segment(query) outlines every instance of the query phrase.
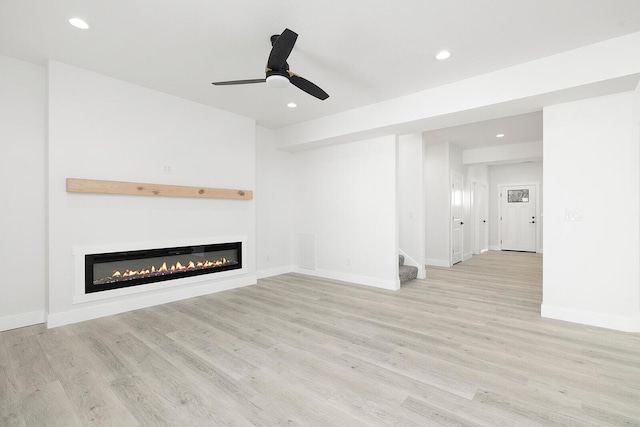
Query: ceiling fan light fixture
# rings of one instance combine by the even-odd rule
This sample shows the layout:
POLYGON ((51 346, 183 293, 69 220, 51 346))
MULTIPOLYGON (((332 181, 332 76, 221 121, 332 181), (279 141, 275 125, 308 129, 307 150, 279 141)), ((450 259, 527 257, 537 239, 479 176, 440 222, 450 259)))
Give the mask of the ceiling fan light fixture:
POLYGON ((286 77, 281 75, 275 74, 271 75, 266 78, 266 82, 269 87, 278 88, 283 88, 288 86, 289 84, 289 79, 286 77))

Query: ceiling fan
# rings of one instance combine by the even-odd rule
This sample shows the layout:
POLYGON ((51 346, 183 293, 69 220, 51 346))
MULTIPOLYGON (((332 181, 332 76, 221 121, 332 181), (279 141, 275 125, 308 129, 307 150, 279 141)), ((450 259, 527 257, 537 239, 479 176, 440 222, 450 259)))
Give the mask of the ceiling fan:
POLYGON ((326 100, 329 96, 326 92, 316 85, 308 80, 289 70, 289 66, 287 60, 293 48, 299 34, 287 28, 279 35, 274 35, 270 38, 272 46, 267 62, 265 71, 266 75, 264 79, 255 79, 213 82, 212 85, 234 85, 260 83, 267 83, 267 85, 274 87, 285 87, 289 82, 305 92, 321 100, 326 100))

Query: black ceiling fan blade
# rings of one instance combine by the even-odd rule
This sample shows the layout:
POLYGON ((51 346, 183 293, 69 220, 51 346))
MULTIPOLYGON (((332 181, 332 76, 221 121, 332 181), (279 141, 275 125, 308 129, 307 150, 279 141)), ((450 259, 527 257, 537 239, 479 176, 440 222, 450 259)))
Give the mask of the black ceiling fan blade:
POLYGON ((230 81, 212 82, 213 85, 236 85, 247 84, 262 83, 267 82, 265 78, 261 79, 256 79, 240 80, 230 81))
POLYGON ((309 94, 321 100, 326 100, 329 96, 326 92, 316 85, 308 80, 301 77, 295 74, 290 73, 290 82, 295 86, 309 94))
POLYGON ((298 36, 298 34, 287 28, 283 31, 281 35, 276 38, 273 44, 267 63, 267 67, 273 70, 281 70, 285 64, 294 46, 298 36))

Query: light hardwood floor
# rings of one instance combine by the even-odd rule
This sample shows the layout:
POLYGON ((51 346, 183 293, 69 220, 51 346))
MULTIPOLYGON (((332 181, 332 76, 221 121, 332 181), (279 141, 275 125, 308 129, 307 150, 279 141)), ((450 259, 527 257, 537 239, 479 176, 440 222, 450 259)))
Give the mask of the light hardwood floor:
POLYGON ((0 426, 147 425, 371 426, 382 425, 530 426, 535 425, 640 425, 640 336, 540 318, 542 257, 534 254, 490 252, 450 268, 428 268, 426 280, 414 280, 395 292, 292 274, 260 280, 258 285, 49 330, 42 325, 0 333, 0 426))

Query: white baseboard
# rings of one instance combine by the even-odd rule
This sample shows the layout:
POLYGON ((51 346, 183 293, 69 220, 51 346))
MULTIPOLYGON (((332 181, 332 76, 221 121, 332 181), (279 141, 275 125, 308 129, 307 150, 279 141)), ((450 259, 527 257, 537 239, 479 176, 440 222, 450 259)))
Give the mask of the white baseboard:
POLYGON ((320 270, 316 269, 314 270, 296 267, 293 272, 301 274, 317 277, 347 282, 380 288, 390 290, 400 290, 400 278, 388 280, 371 277, 339 272, 324 270, 320 270))
POLYGON ((270 277, 293 272, 295 268, 292 264, 287 266, 283 266, 269 269, 261 270, 257 271, 257 279, 261 279, 270 277))
POLYGON ((75 308, 64 312, 49 314, 47 318, 47 327, 51 328, 84 321, 167 303, 237 288, 256 284, 257 278, 254 274, 220 282, 208 282, 200 285, 182 288, 171 288, 161 292, 155 293, 139 294, 124 301, 110 302, 92 306, 75 308))
POLYGON ((0 332, 34 325, 44 323, 46 318, 45 310, 39 310, 35 311, 14 315, 4 316, 0 317, 0 332))
POLYGON ((463 254, 463 261, 466 261, 472 258, 473 254, 471 253, 466 253, 468 254, 463 254))
POLYGON ((552 306, 541 304, 541 313, 542 317, 547 318, 600 327, 610 329, 627 332, 640 332, 640 313, 636 316, 621 316, 604 313, 586 311, 569 308, 552 306))
POLYGON ((403 250, 399 249, 399 254, 405 257, 405 265, 409 265, 418 268, 418 272, 417 277, 419 279, 425 279, 426 277, 426 273, 425 266, 419 263, 410 256, 406 254, 403 250))
POLYGON ((426 258, 425 261, 425 265, 431 266, 442 267, 450 267, 452 266, 450 261, 449 260, 435 259, 426 258))

